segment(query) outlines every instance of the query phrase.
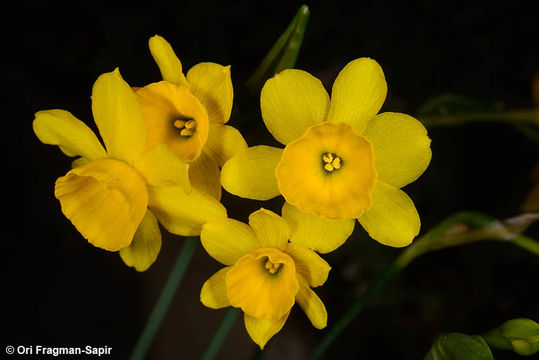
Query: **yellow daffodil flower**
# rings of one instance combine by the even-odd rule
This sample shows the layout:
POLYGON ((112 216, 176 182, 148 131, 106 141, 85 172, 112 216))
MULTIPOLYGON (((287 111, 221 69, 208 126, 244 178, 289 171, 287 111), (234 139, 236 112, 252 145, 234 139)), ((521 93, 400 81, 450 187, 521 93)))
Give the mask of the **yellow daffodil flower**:
POLYGON ((233 103, 233 90, 229 67, 207 62, 195 65, 184 75, 182 69, 182 65, 168 42, 163 38, 157 35, 149 39, 150 51, 161 72, 163 80, 146 86, 136 91, 146 125, 148 146, 151 147, 158 143, 165 143, 181 158, 189 164, 189 176, 193 186, 207 192, 219 200, 221 196, 220 169, 224 162, 241 150, 245 149, 247 145, 241 134, 234 128, 226 124, 230 117, 233 103))
POLYGON ((104 143, 104 147, 90 128, 67 111, 55 109, 36 112, 33 129, 38 138, 45 144, 56 145, 69 157, 80 156, 73 163, 73 168, 64 176, 57 179, 55 186, 55 196, 60 202, 63 213, 92 245, 110 251, 118 251, 124 262, 139 271, 144 271, 154 262, 161 248, 161 235, 158 224, 158 220, 172 233, 187 236, 200 234, 201 224, 213 217, 226 216, 226 209, 212 197, 191 187, 187 172, 187 165, 163 144, 158 144, 147 150, 145 125, 135 94, 117 70, 101 75, 94 84, 92 92, 92 110, 95 122, 104 143))
POLYGON ((293 305, 297 302, 316 329, 323 329, 327 323, 327 314, 324 304, 311 288, 323 285, 327 279, 331 267, 320 256, 310 249, 288 241, 290 237, 290 229, 284 219, 272 212, 262 208, 249 216, 249 225, 229 218, 213 219, 204 224, 201 234, 202 245, 211 256, 226 266, 217 272, 204 283, 200 296, 201 301, 205 306, 215 309, 231 306, 241 308, 244 313, 244 321, 247 332, 256 344, 263 348, 269 339, 281 329, 286 321, 293 305))
POLYGON ((331 99, 320 81, 307 72, 293 69, 285 70, 267 81, 262 89, 260 101, 263 120, 270 132, 286 148, 282 149, 266 146, 255 146, 242 151, 222 167, 221 181, 224 188, 235 195, 260 200, 267 200, 282 194, 286 201, 282 210, 283 217, 291 224, 291 240, 325 254, 343 244, 352 232, 356 218, 372 238, 385 245, 400 247, 409 245, 420 230, 420 219, 413 202, 400 188, 416 180, 427 168, 431 158, 430 141, 425 128, 419 121, 405 114, 387 112, 378 114, 385 100, 387 87, 383 71, 377 62, 368 58, 361 58, 348 63, 338 75, 333 85, 331 99))

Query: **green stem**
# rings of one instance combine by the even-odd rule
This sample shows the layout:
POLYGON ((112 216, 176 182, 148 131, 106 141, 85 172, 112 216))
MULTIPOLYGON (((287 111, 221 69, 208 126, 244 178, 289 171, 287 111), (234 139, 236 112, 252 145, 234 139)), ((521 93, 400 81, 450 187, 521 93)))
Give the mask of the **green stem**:
POLYGON ((201 360, 211 360, 215 358, 228 334, 235 323, 237 318, 241 311, 237 308, 231 307, 224 316, 219 327, 215 333, 209 345, 203 355, 201 360))
POLYGON ((394 263, 384 270, 384 271, 377 279, 347 311, 325 336, 315 349, 309 358, 310 360, 319 359, 331 344, 354 319, 359 313, 364 306, 378 291, 382 287, 402 269, 406 265, 402 265, 399 261, 394 263))
POLYGON ((515 124, 526 124, 539 125, 539 111, 536 109, 517 109, 519 110, 497 111, 475 112, 451 115, 418 115, 418 119, 427 127, 444 126, 449 126, 462 124, 470 122, 499 122, 515 124))
POLYGON ((539 256, 539 242, 538 242, 533 239, 523 235, 519 235, 513 239, 512 242, 516 245, 521 247, 533 253, 538 256, 539 256))
POLYGON ((131 354, 130 360, 135 360, 144 359, 148 350, 150 347, 166 313, 182 280, 199 241, 199 237, 187 237, 183 246, 179 253, 175 263, 153 310, 131 354))

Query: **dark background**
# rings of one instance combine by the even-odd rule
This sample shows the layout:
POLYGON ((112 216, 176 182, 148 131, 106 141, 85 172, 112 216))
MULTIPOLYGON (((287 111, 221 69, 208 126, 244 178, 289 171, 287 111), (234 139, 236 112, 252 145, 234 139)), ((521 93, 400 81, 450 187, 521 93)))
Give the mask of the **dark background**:
MULTIPOLYGON (((158 33, 172 44, 186 70, 204 60, 232 66, 236 103, 230 123, 243 131, 250 146, 270 141, 257 111, 258 101, 242 91, 242 84, 294 15, 300 4, 290 1, 244 1, 232 3, 199 0, 165 5, 145 2, 145 8, 107 8, 52 9, 50 2, 3 9, 1 25, 2 47, 2 94, 4 206, 2 248, 2 355, 5 345, 110 346, 114 358, 127 358, 155 302, 184 239, 164 233, 163 249, 156 263, 144 274, 126 267, 117 254, 105 252, 88 244, 64 217, 53 194, 54 180, 68 171, 71 161, 55 147, 42 145, 33 134, 31 124, 35 111, 53 108, 68 110, 94 128, 90 106, 91 87, 97 76, 118 66, 125 80, 135 87, 161 79, 147 47, 147 38, 158 33)), ((385 3, 380 1, 336 3, 328 0, 307 2, 312 12, 297 66, 320 78, 329 90, 336 75, 347 62, 362 56, 374 57, 383 67, 390 91, 384 109, 414 114, 420 105, 438 93, 454 92, 510 108, 532 107, 531 80, 539 69, 537 13, 531 2, 458 2, 430 1, 385 3)), ((539 264, 537 257, 509 244, 485 242, 432 253, 416 260, 377 295, 327 353, 326 359, 421 359, 437 336, 443 332, 481 333, 517 316, 539 320, 537 279, 539 264)), ((414 201, 422 218, 422 233, 458 210, 482 211, 502 219, 517 215, 531 186, 531 174, 538 161, 538 145, 508 124, 471 124, 461 126, 429 129, 433 153, 431 165, 420 179, 404 189, 414 201)), ((200 246, 150 352, 149 359, 197 359, 203 352, 225 311, 205 309, 198 300, 201 284, 220 267, 200 246)), ((330 327, 362 291, 402 251, 377 244, 357 225, 353 237, 335 252, 324 256, 333 268, 326 284, 317 290, 328 310, 330 327)), ((282 331, 270 341, 260 359, 304 359, 325 332, 314 329, 297 306, 282 331)), ((222 348, 220 359, 249 359, 256 349, 239 320, 222 348)), ((231 216, 242 220, 261 205, 279 211, 283 198, 266 203, 242 200, 224 193, 223 200, 231 216)), ((517 359, 511 352, 497 350, 496 359, 517 359)), ((537 239, 536 226, 527 233, 537 239)))

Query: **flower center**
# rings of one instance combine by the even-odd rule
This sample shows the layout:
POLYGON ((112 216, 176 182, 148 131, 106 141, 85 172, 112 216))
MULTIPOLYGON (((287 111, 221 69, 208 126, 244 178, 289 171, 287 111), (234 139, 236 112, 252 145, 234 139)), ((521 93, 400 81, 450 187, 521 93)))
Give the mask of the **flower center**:
POLYGON ((159 143, 163 143, 169 147, 185 162, 192 162, 199 157, 207 141, 209 130, 209 122, 207 112, 205 108, 186 86, 180 86, 164 81, 151 84, 137 90, 137 98, 140 105, 146 126, 147 148, 151 149, 159 143))
POLYGON ((281 265, 281 263, 274 263, 268 258, 267 263, 266 261, 265 267, 269 272, 271 274, 275 274, 279 269, 281 265))
POLYGON ((185 117, 178 117, 173 120, 173 126, 177 129, 178 129, 180 136, 185 137, 191 137, 194 133, 196 130, 196 122, 193 118, 185 117))
POLYGON ((377 174, 374 165, 374 149, 369 140, 359 134, 349 124, 324 122, 309 127, 301 137, 287 144, 276 167, 275 174, 279 190, 288 203, 295 206, 301 211, 329 219, 358 218, 371 206, 373 190, 376 182, 377 174))
POLYGON ((341 168, 342 162, 341 158, 335 154, 333 153, 327 152, 322 155, 322 164, 324 168, 327 172, 332 172, 341 168))

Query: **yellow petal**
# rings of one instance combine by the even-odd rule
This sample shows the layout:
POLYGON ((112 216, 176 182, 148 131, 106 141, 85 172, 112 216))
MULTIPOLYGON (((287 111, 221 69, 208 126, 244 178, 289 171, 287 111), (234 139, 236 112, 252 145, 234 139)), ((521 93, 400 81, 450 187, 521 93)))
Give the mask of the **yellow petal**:
POLYGON ((403 247, 409 245, 420 230, 420 219, 413 202, 402 190, 378 180, 373 195, 373 202, 371 208, 360 217, 359 221, 372 238, 385 245, 396 247, 403 247))
POLYGON ((133 241, 130 246, 120 249, 119 253, 122 259, 127 266, 133 267, 140 272, 146 271, 156 260, 161 248, 162 239, 157 220, 153 214, 148 209, 134 236, 133 241))
POLYGON ((281 330, 285 323, 289 315, 289 312, 282 317, 275 321, 270 321, 262 319, 258 319, 248 315, 244 313, 244 321, 247 332, 253 341, 263 350, 268 341, 276 334, 281 330))
POLYGON ((278 215, 271 211, 262 208, 249 215, 249 225, 254 231, 261 247, 274 248, 285 250, 290 234, 290 230, 285 220, 278 215))
POLYGON ((260 101, 263 120, 271 134, 282 144, 287 144, 301 136, 309 126, 325 121, 329 106, 329 95, 320 81, 305 71, 288 68, 267 81, 262 89, 260 101))
POLYGON ((121 160, 129 164, 142 153, 146 146, 146 138, 145 127, 141 111, 134 93, 130 86, 122 79, 118 69, 115 71, 103 74, 98 78, 94 84, 92 92, 92 109, 95 121, 98 127, 109 156, 116 159, 121 160))
POLYGON ((378 173, 379 179, 400 188, 416 180, 425 170, 429 165, 432 155, 430 147, 430 140, 427 134, 427 130, 419 121, 412 117, 401 113, 391 113, 387 112, 378 115, 373 118, 365 131, 364 135, 370 140, 374 147, 375 159, 375 166, 378 173))
POLYGON ((227 293, 231 306, 239 307, 248 315, 261 319, 273 321, 277 320, 289 312, 293 305, 299 288, 294 261, 286 254, 276 249, 270 248, 260 248, 249 254, 245 255, 237 261, 226 274, 227 293), (278 269, 274 274, 268 270, 269 265, 275 265, 278 269))
POLYGON ((206 110, 196 97, 192 95, 188 88, 184 86, 180 86, 164 81, 153 83, 138 90, 136 94, 142 111, 147 133, 147 145, 150 149, 160 142, 166 144, 180 157, 186 162, 194 161, 200 154, 208 138, 209 124, 206 110), (186 124, 190 120, 194 126, 188 134, 184 134, 186 124))
POLYGON ((130 245, 136 230, 145 214, 148 201, 148 196, 145 183, 135 170, 124 163, 113 159, 98 159, 69 171, 65 176, 58 179, 55 186, 55 195, 61 204, 62 211, 84 237, 94 246, 111 251, 117 251, 130 245))
POLYGON ((203 284, 200 295, 200 302, 207 307, 214 309, 218 309, 230 306, 227 295, 226 279, 226 275, 230 269, 230 267, 224 267, 217 272, 213 275, 203 284))
POLYGON ((259 247, 259 243, 253 230, 247 225, 237 220, 226 218, 219 218, 211 220, 204 224, 200 235, 202 244, 208 254, 218 261, 226 265, 233 265, 239 259, 246 254, 250 253, 259 247))
POLYGON ((300 285, 299 290, 296 296, 296 300, 311 322, 314 327, 318 329, 324 329, 327 325, 327 312, 325 307, 322 301, 317 295, 309 286, 308 282, 300 276, 298 276, 298 280, 300 285))
POLYGON ((220 202, 221 196, 220 169, 213 159, 204 153, 201 153, 199 157, 189 164, 189 176, 192 186, 210 195, 220 202))
POLYGON ((202 150, 206 153, 221 167, 223 166, 226 161, 230 159, 241 151, 247 148, 247 144, 240 132, 232 126, 224 125, 217 123, 210 123, 210 128, 206 145, 202 150))
POLYGON ((297 272, 302 278, 306 280, 311 287, 317 287, 323 285, 326 281, 331 268, 328 263, 312 250, 302 246, 293 243, 289 243, 285 251, 287 254, 291 256, 295 263, 297 272))
POLYGON ((330 219, 357 218, 370 206, 372 192, 376 178, 372 145, 369 141, 355 131, 350 125, 343 123, 329 123, 325 122, 311 127, 299 138, 285 147, 275 172, 279 189, 286 201, 305 212, 330 219), (327 168, 326 160, 340 160, 339 164, 333 162, 338 168, 327 168))
POLYGON ((89 160, 104 158, 108 155, 93 131, 90 128, 67 111, 54 109, 54 110, 39 111, 35 115, 35 119, 33 122, 33 130, 40 141, 46 144, 59 146, 63 153, 69 156, 81 156, 89 160))
POLYGON ((376 61, 369 58, 359 58, 348 63, 341 71, 338 75, 333 85, 331 99, 331 104, 328 116, 328 121, 335 122, 344 122, 352 125, 357 132, 362 134, 370 119, 378 113, 384 103, 387 92, 387 86, 382 69, 376 61))
POLYGON ((159 142, 154 148, 145 153, 141 157, 137 159, 133 165, 135 169, 139 172, 149 186, 181 186, 187 192, 191 190, 188 174, 188 167, 169 147, 159 142))
POLYGON ((348 238, 352 234, 355 223, 355 219, 327 219, 303 212, 292 205, 285 202, 282 209, 282 215, 289 225, 291 230, 291 242, 311 249, 321 253, 328 253, 340 247, 348 238))
POLYGON ((258 200, 268 200, 280 194, 275 175, 275 168, 280 159, 282 153, 282 149, 261 145, 245 149, 229 160, 224 165, 221 171, 221 182, 224 189, 233 194, 244 198, 248 198, 258 200))
POLYGON ((188 86, 188 83, 182 71, 182 65, 171 46, 164 38, 158 35, 155 35, 149 39, 149 47, 152 55, 160 70, 163 80, 179 85, 183 85, 188 86))
POLYGON ((151 210, 165 228, 171 233, 183 236, 195 236, 199 235, 202 228, 202 224, 214 218, 223 217, 227 216, 226 210, 222 204, 209 195, 193 188, 188 195, 181 186, 172 186, 170 187, 153 187, 149 188, 149 206, 151 210))
POLYGON ((208 113, 209 121, 224 124, 229 120, 231 114, 233 102, 233 89, 230 71, 230 66, 224 66, 214 63, 206 62, 197 64, 190 69, 187 74, 187 81, 189 82, 191 91, 200 101, 204 106, 208 113))

